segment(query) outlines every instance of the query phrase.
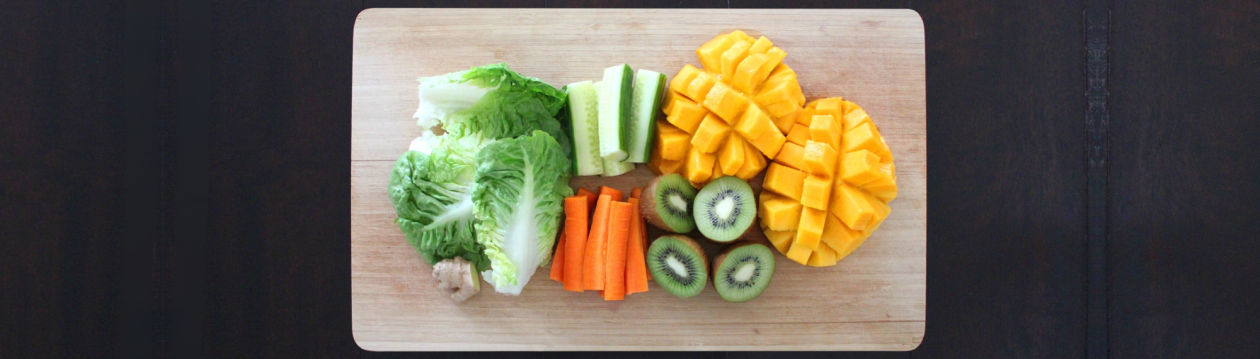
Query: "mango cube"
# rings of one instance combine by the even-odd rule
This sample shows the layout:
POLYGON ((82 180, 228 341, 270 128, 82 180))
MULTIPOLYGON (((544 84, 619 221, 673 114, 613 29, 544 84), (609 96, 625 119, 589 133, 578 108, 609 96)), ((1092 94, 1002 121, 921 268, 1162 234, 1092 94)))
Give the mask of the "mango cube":
POLYGON ((807 130, 811 124, 813 116, 817 115, 816 114, 816 109, 805 107, 796 119, 797 124, 803 125, 807 130))
POLYGON ((720 71, 724 78, 729 79, 733 77, 736 69, 739 65, 749 54, 749 50, 752 44, 746 41, 737 41, 721 55, 721 67, 720 71))
MULTIPOLYGON (((839 125, 831 115, 814 115, 809 127, 811 140, 825 143, 829 145, 834 149, 839 150, 841 145, 841 141, 842 131, 839 125)), ((815 112, 821 112, 819 109, 815 112)))
POLYGON ((747 97, 724 83, 719 82, 712 86, 703 102, 704 107, 729 123, 734 123, 749 104, 747 97))
POLYGON ((803 207, 801 212, 799 225, 793 242, 793 246, 799 245, 807 248, 812 251, 817 250, 825 224, 826 218, 828 216, 826 211, 807 207, 803 207))
POLYGON ((672 112, 672 107, 673 103, 680 95, 675 91, 671 88, 664 91, 664 97, 661 103, 661 109, 663 113, 667 115, 672 112))
POLYGON ((807 174, 798 170, 775 163, 771 163, 766 173, 763 184, 763 188, 788 197, 795 201, 799 201, 801 197, 802 188, 804 180, 807 174))
MULTIPOLYGON (((671 80, 669 84, 669 89, 675 92, 677 92, 686 96, 685 91, 690 85, 692 82, 702 71, 687 63, 671 80)), ((665 113, 671 113, 667 109, 665 113)))
POLYGON ((872 153, 880 153, 882 143, 880 141, 880 134, 873 124, 866 123, 846 132, 842 140, 842 152, 847 153, 859 150, 866 150, 872 153))
POLYGON ((802 189, 801 200, 801 204, 807 207, 825 211, 828 207, 833 181, 829 178, 812 174, 804 179, 802 189))
POLYGON ((844 114, 842 111, 843 105, 843 100, 838 97, 823 99, 815 101, 816 116, 821 115, 829 115, 838 123, 840 122, 844 114))
POLYGON ((771 230, 786 231, 792 231, 796 230, 799 224, 802 212, 800 203, 794 201, 788 198, 776 195, 772 197, 766 196, 762 196, 763 200, 759 205, 759 215, 763 226, 771 230))
POLYGON ((796 104, 788 103, 778 103, 767 108, 767 112, 771 114, 772 121, 780 131, 781 133, 786 134, 790 132, 791 128, 795 127, 796 117, 799 115, 800 109, 794 106, 796 104), (791 107, 792 109, 786 113, 777 115, 769 109, 781 105, 791 107))
POLYGON ((807 265, 815 267, 823 267, 832 266, 837 263, 837 252, 825 245, 819 247, 816 251, 811 254, 811 256, 807 262, 807 265))
POLYGON ((701 152, 706 153, 713 153, 717 151, 725 141, 730 133, 730 128, 726 123, 712 114, 708 114, 702 122, 695 132, 690 142, 692 146, 701 152))
POLYGON ((765 131, 758 138, 751 140, 751 143, 762 153, 766 156, 772 158, 776 156, 786 141, 786 137, 776 128, 773 127, 765 131))
MULTIPOLYGON (((777 83, 769 83, 763 84, 762 90, 754 97, 756 102, 766 105, 781 103, 796 105, 792 100, 794 92, 791 88, 791 82, 779 82, 777 83)), ((798 104, 796 107, 800 107, 798 104)))
POLYGON ((855 242, 861 237, 861 233, 850 229, 842 223, 840 219, 834 215, 829 215, 826 221, 824 231, 821 237, 821 241, 827 246, 838 252, 842 251, 855 242))
POLYGON ((758 105, 749 105, 738 120, 733 125, 737 133, 750 141, 759 137, 763 134, 770 131, 778 131, 778 128, 774 124, 768 114, 763 111, 758 105))
POLYGON ((784 144, 780 151, 773 160, 778 163, 791 167, 798 170, 804 170, 806 169, 803 157, 804 153, 804 147, 793 143, 789 142, 784 144))
POLYGON ((745 141, 740 141, 744 148, 745 157, 744 165, 735 176, 742 178, 751 178, 756 176, 760 171, 766 167, 767 162, 763 155, 754 147, 745 141))
POLYGON ((720 73, 721 69, 721 55, 727 51, 739 37, 731 34, 719 35, 696 49, 697 56, 705 70, 720 73))
POLYGON ((698 104, 690 101, 684 98, 677 98, 672 108, 673 111, 668 115, 666 120, 680 129, 688 133, 694 133, 696 129, 704 118, 708 113, 705 109, 698 104))
POLYGON ((768 50, 773 46, 772 42, 767 38, 765 36, 761 36, 754 42, 750 48, 750 53, 755 53, 759 54, 764 53, 768 50))
POLYGON ((736 175, 743 166, 745 159, 746 151, 742 143, 743 139, 735 134, 728 134, 727 139, 718 153, 718 161, 722 169, 722 173, 732 175, 736 175))
POLYGON ((872 153, 866 150, 859 150, 845 154, 842 163, 843 163, 840 173, 841 178, 845 181, 855 186, 860 186, 880 178, 882 174, 880 170, 879 157, 872 153))
POLYGON ((825 143, 810 140, 806 142, 803 154, 803 160, 809 172, 826 178, 832 178, 835 172, 838 156, 838 152, 825 143))
POLYGON ((896 183, 895 166, 893 163, 881 163, 879 167, 880 177, 861 186, 861 188, 869 192, 876 197, 884 201, 889 201, 897 197, 898 191, 896 183))
POLYGON ((764 232, 767 238, 780 253, 786 253, 789 249, 796 232, 794 231, 782 231, 766 230, 764 232))
POLYGON ((855 104, 850 103, 854 108, 844 115, 842 123, 844 131, 847 132, 863 124, 873 123, 868 114, 862 109, 855 104))
POLYGON ((705 97, 710 91, 713 86, 718 83, 718 78, 714 74, 707 72, 700 72, 692 82, 687 87, 685 91, 678 91, 681 93, 695 101, 697 103, 703 103, 706 99, 705 97))
POLYGON ((690 149, 684 170, 684 177, 694 184, 703 183, 708 181, 712 175, 712 171, 716 160, 716 155, 701 152, 694 147, 690 149))
POLYGON ((829 206, 830 209, 848 228, 859 231, 864 229, 875 213, 875 208, 868 200, 866 194, 855 188, 841 181, 834 184, 829 206))
POLYGON ((808 248, 798 245, 794 241, 792 245, 790 246, 788 251, 784 253, 787 258, 803 265, 807 264, 809 256, 814 252, 808 248))
POLYGON ((675 161, 681 161, 686 159, 687 152, 690 146, 689 141, 689 134, 681 129, 667 122, 658 120, 657 122, 658 134, 657 148, 664 160, 675 161))
POLYGON ((730 81, 733 87, 741 91, 750 93, 763 83, 773 67, 767 68, 767 65, 771 60, 767 54, 752 54, 742 61, 733 73, 730 81))
POLYGON ((809 128, 805 125, 801 125, 798 123, 792 127, 787 136, 787 141, 798 145, 802 147, 806 145, 806 141, 810 140, 809 128))

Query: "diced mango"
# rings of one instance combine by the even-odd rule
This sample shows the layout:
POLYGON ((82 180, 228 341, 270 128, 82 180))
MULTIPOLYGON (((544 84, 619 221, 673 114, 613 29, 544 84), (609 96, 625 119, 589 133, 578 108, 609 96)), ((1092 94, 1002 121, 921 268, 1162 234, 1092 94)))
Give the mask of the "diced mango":
POLYGON ((661 103, 661 109, 664 114, 668 116, 672 111, 672 107, 673 103, 676 99, 679 96, 675 90, 671 89, 667 89, 665 92, 664 97, 661 103))
POLYGON ((846 132, 842 139, 842 152, 847 153, 862 149, 875 153, 880 153, 881 149, 880 134, 873 124, 866 123, 846 132))
POLYGON ((802 189, 801 204, 807 207, 825 211, 827 210, 832 188, 833 181, 829 178, 811 174, 804 179, 802 189))
POLYGON ((765 36, 761 36, 754 42, 750 48, 750 52, 759 54, 764 53, 768 50, 773 46, 772 42, 767 38, 765 36))
POLYGON ((841 260, 852 254, 855 250, 863 244, 866 239, 871 236, 864 234, 859 234, 859 237, 855 240, 847 247, 843 250, 837 250, 837 261, 841 260))
POLYGON ((796 122, 805 126, 807 130, 811 124, 813 116, 816 114, 816 109, 807 107, 805 107, 796 119, 796 122))
POLYGON ((689 152, 684 171, 684 177, 694 184, 707 182, 712 175, 712 171, 716 160, 716 155, 701 152, 694 147, 689 150, 689 152))
POLYGON ((783 102, 791 104, 796 104, 792 101, 792 96, 793 92, 790 88, 791 82, 779 82, 777 83, 766 83, 761 90, 754 98, 759 103, 767 105, 783 102))
POLYGON ((847 248, 861 237, 861 233, 850 229, 842 223, 840 219, 832 213, 827 219, 824 231, 821 237, 821 241, 827 246, 838 252, 847 248))
MULTIPOLYGON (((722 167, 720 161, 715 160, 713 166, 712 173, 709 180, 714 180, 726 175, 722 170, 722 167)), ((700 186, 696 186, 696 188, 701 188, 700 186)), ((716 158, 716 153, 715 156, 716 158)))
POLYGON ((757 149, 745 141, 741 141, 744 147, 745 157, 744 165, 739 171, 736 176, 742 179, 748 180, 756 176, 760 171, 766 167, 767 161, 757 149))
POLYGON ((751 92, 761 85, 773 67, 767 67, 767 63, 771 59, 765 54, 753 54, 744 59, 734 73, 730 81, 733 87, 744 92, 751 92))
POLYGON ((670 90, 677 92, 686 96, 685 91, 690 85, 692 82, 702 71, 687 63, 671 80, 669 86, 670 90))
POLYGON ((772 158, 776 156, 786 141, 786 137, 775 127, 772 124, 769 129, 762 132, 762 134, 757 138, 750 141, 753 145, 755 147, 766 156, 772 158))
POLYGON ((689 134, 681 129, 665 121, 657 120, 658 138, 657 145, 663 159, 671 161, 681 161, 685 159, 690 146, 689 143, 689 134))
MULTIPOLYGON (((867 113, 862 109, 854 104, 854 109, 849 111, 843 118, 843 128, 845 132, 847 132, 865 123, 873 123, 873 122, 867 113)), ((850 101, 848 104, 852 104, 850 101)))
POLYGON ((805 147, 789 142, 784 144, 780 151, 774 159, 775 162, 791 167, 795 169, 804 171, 806 169, 803 157, 805 147))
POLYGON ((657 174, 661 175, 679 173, 681 172, 683 168, 686 161, 674 161, 664 160, 657 166, 657 174))
POLYGON ((683 98, 678 98, 672 107, 672 111, 667 118, 667 121, 688 133, 694 133, 696 129, 704 118, 708 113, 704 108, 695 103, 683 98))
POLYGON ((722 173, 732 175, 737 175, 744 164, 746 152, 742 143, 743 139, 736 134, 728 134, 727 139, 718 153, 718 161, 722 169, 722 173))
POLYGON ((756 40, 741 30, 734 30, 727 36, 730 36, 733 42, 738 41, 745 41, 751 43, 756 40))
POLYGON ((781 231, 796 230, 800 221, 802 210, 801 204, 789 198, 778 196, 768 197, 763 195, 758 214, 760 217, 762 225, 771 230, 777 230, 781 231))
POLYGON ((859 231, 866 228, 866 225, 875 214, 875 210, 873 206, 867 199, 864 193, 857 189, 841 181, 834 184, 829 206, 831 212, 841 219, 841 220, 848 228, 859 231))
POLYGON ((808 126, 797 123, 797 124, 792 127, 787 136, 787 141, 796 144, 803 147, 810 138, 809 130, 808 126))
POLYGON ((728 125, 723 121, 712 114, 708 114, 705 118, 695 132, 690 142, 691 146, 704 153, 713 153, 717 151, 726 140, 730 132, 728 125))
POLYGON ((842 112, 843 104, 842 106, 843 100, 839 97, 834 97, 830 98, 822 99, 814 101, 816 111, 816 115, 829 115, 839 123, 845 114, 842 112))
POLYGON ((688 86, 686 91, 678 91, 681 93, 694 100, 697 104, 704 103, 707 95, 713 86, 719 82, 717 76, 712 73, 706 71, 704 72, 700 72, 692 82, 688 86))
POLYGON ((794 231, 780 231, 766 230, 764 232, 767 238, 780 253, 786 253, 789 249, 796 232, 794 231))
POLYGON ((879 151, 874 154, 880 157, 880 163, 893 163, 893 157, 891 151, 886 142, 885 138, 881 136, 879 139, 879 151))
POLYGON ((810 249, 811 251, 817 250, 825 224, 827 213, 826 211, 807 207, 802 207, 800 217, 800 223, 797 229, 797 233, 793 242, 793 246, 800 245, 810 249))
POLYGON ((724 83, 719 82, 712 86, 703 103, 704 107, 716 114, 722 119, 729 123, 734 123, 749 104, 747 97, 724 83))
MULTIPOLYGON (((766 75, 762 78, 768 78, 770 73, 779 66, 787 55, 785 51, 778 47, 773 47, 764 53, 768 60, 763 66, 766 75)), ((798 105, 803 105, 804 103, 803 99, 798 105)))
POLYGON ((733 45, 734 41, 740 37, 725 34, 719 35, 703 45, 697 48, 696 52, 705 70, 709 71, 720 72, 721 55, 733 45))
POLYGON ((799 202, 806 173, 777 163, 771 163, 767 171, 763 184, 763 188, 788 197, 799 202))
POLYGON ((739 65, 749 54, 749 50, 752 44, 752 43, 744 41, 737 41, 721 55, 721 72, 724 78, 729 79, 733 77, 736 69, 739 65))
POLYGON ((838 158, 838 152, 825 143, 809 140, 803 150, 803 160, 808 171, 813 174, 826 178, 832 178, 836 172, 836 166, 838 158))
MULTIPOLYGON (((800 111, 798 107, 786 113, 784 113, 780 116, 770 113, 772 121, 782 134, 788 134, 793 126, 795 127, 796 118, 800 111)), ((788 106, 794 107, 796 105, 789 103, 779 103, 788 106)), ((778 107, 778 105, 773 105, 771 106, 778 107)), ((767 109, 767 113, 771 110, 767 109)))
POLYGON ((857 150, 857 151, 846 153, 842 161, 843 164, 840 173, 840 177, 846 182, 854 186, 860 186, 880 178, 881 176, 880 170, 879 157, 866 150, 857 150))
POLYGON ((810 136, 812 140, 825 143, 829 145, 834 149, 838 151, 840 149, 842 132, 840 126, 831 115, 814 115, 810 125, 810 136))
POLYGON ((747 140, 751 141, 757 138, 766 132, 778 130, 768 115, 757 105, 751 103, 746 109, 740 118, 734 125, 735 131, 747 140))
POLYGON ((803 265, 807 263, 809 257, 813 251, 808 248, 798 245, 794 241, 785 254, 787 258, 803 265))
POLYGON ((807 262, 807 265, 815 267, 824 267, 836 265, 837 252, 827 246, 823 245, 824 246, 819 246, 818 250, 812 253, 810 258, 807 262))
POLYGON ((861 188, 867 191, 877 198, 885 201, 889 201, 897 197, 898 191, 896 183, 895 166, 893 163, 881 163, 879 167, 880 177, 861 186, 861 188))

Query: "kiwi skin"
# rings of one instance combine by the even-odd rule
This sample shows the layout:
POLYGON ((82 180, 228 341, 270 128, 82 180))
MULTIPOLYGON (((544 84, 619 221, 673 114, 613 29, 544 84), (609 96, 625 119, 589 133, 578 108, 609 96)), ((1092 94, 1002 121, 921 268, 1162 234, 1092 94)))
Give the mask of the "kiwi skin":
POLYGON ((684 231, 680 231, 668 225, 661 217, 657 210, 657 201, 656 194, 660 181, 666 176, 659 176, 652 179, 644 188, 642 192, 643 194, 640 199, 641 214, 647 222, 658 228, 671 232, 677 233, 682 232, 689 232, 690 230, 684 231))
MULTIPOLYGON (((712 281, 712 274, 710 271, 710 263, 708 255, 705 251, 695 240, 688 236, 679 234, 667 234, 656 239, 674 238, 688 247, 698 254, 700 262, 697 270, 704 270, 706 279, 702 284, 700 289, 696 294, 703 292, 704 288, 708 286, 712 281)), ((657 279, 658 281, 665 279, 657 279)))

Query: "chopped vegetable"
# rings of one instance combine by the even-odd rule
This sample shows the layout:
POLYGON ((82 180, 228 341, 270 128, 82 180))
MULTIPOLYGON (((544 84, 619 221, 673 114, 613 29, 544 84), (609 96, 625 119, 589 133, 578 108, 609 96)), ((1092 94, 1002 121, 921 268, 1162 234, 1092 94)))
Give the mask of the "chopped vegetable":
POLYGON ((564 250, 566 246, 567 242, 566 230, 562 228, 558 241, 555 247, 555 252, 552 257, 552 264, 549 275, 549 278, 558 282, 564 283, 564 268, 566 260, 564 250))
POLYGON ((645 246, 646 235, 643 220, 641 216, 639 198, 633 196, 628 202, 632 208, 632 213, 629 225, 629 236, 627 248, 625 271, 625 295, 648 291, 645 246))
POLYGON ((573 140, 575 168, 575 174, 580 176, 604 174, 604 161, 600 154, 600 149, 598 109, 598 91, 590 80, 571 84, 565 87, 568 97, 568 106, 570 118, 569 128, 573 140))
POLYGON ((634 187, 636 188, 632 188, 631 194, 631 198, 640 198, 643 188, 641 187, 634 187))
POLYGON ((629 232, 634 207, 628 202, 612 202, 611 206, 607 249, 605 290, 604 295, 604 300, 623 300, 626 293, 626 269, 629 232))
POLYGON ((609 187, 605 186, 601 186, 599 193, 601 195, 610 195, 612 201, 621 201, 624 195, 622 191, 609 187))
POLYGON ((392 170, 388 191, 397 215, 395 222, 404 234, 407 241, 419 252, 426 263, 433 265, 442 260, 462 257, 472 262, 478 271, 485 270, 491 264, 483 252, 485 247, 475 241, 473 194, 477 150, 486 143, 477 136, 458 138, 444 136, 439 139, 431 138, 417 151, 409 151, 400 156, 392 170))
POLYGON ((599 195, 584 188, 580 188, 575 195, 584 197, 587 201, 588 207, 587 205, 588 216, 589 220, 589 211, 593 210, 596 204, 598 197, 599 195))
POLYGON ((564 277, 564 290, 583 292, 583 281, 584 259, 589 220, 589 209, 587 199, 580 193, 584 191, 592 196, 595 194, 580 188, 579 195, 566 198, 564 203, 566 220, 565 225, 565 233, 573 239, 567 240, 563 247, 565 260, 564 277))
POLYGON ((601 194, 597 202, 592 220, 583 261, 583 288, 587 290, 604 290, 605 284, 605 272, 606 246, 608 233, 611 207, 613 201, 611 195, 601 194))
POLYGON ((558 231, 563 199, 573 193, 567 185, 571 163, 562 150, 562 145, 545 132, 535 131, 530 135, 500 140, 481 149, 477 156, 476 185, 473 194, 474 213, 478 221, 475 226, 477 242, 485 246, 485 252, 491 263, 490 269, 482 273, 499 293, 518 295, 539 266, 547 263, 558 231))
POLYGON ((480 287, 480 281, 476 276, 471 262, 468 261, 461 257, 443 260, 434 265, 432 275, 439 280, 438 289, 445 291, 452 291, 451 298, 457 302, 462 302, 479 293, 480 287))

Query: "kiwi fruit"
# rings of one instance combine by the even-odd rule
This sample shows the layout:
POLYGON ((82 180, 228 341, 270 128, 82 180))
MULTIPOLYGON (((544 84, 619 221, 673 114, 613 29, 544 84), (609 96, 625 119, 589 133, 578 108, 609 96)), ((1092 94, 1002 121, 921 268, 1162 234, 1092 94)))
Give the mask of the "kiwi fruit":
POLYGON ((702 291, 708 282, 708 264, 707 257, 703 249, 695 240, 683 235, 666 235, 657 239, 652 243, 647 252, 647 266, 655 282, 666 291, 681 298, 688 298, 696 295, 702 291))
POLYGON ((750 241, 746 241, 730 245, 714 258, 712 271, 714 286, 720 297, 729 302, 744 302, 755 298, 762 294, 769 285, 775 271, 776 264, 773 252, 764 245, 750 241))
POLYGON ((641 211, 645 219, 654 226, 667 231, 677 233, 685 233, 693 231, 696 226, 691 207, 697 191, 688 181, 678 174, 669 174, 652 179, 644 189, 641 200, 641 211))
POLYGON ((733 176, 724 176, 711 182, 699 191, 695 198, 693 209, 694 218, 696 225, 704 236, 716 242, 724 243, 733 241, 742 237, 749 232, 756 217, 757 206, 755 200, 755 195, 751 187, 743 180, 733 176))

